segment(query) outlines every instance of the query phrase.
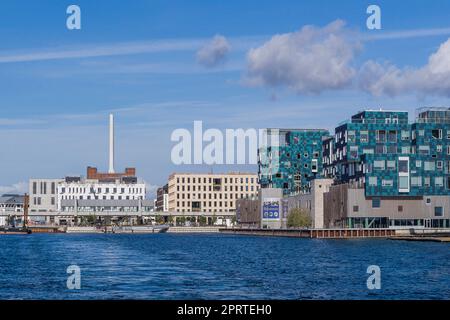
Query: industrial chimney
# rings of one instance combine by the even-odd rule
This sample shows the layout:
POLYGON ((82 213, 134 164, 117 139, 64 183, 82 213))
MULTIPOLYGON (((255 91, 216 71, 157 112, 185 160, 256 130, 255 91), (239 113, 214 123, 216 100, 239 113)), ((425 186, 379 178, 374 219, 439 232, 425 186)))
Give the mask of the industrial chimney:
POLYGON ((115 173, 114 166, 114 118, 113 114, 110 114, 109 119, 109 168, 108 173, 113 174, 115 173))

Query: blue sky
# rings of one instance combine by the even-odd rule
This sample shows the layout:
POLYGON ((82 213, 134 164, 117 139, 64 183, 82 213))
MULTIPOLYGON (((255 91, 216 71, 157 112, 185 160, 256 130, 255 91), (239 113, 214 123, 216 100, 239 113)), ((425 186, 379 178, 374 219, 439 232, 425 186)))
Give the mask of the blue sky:
MULTIPOLYGON (((5 0, 0 3, 0 178, 0 192, 23 190, 26 181, 32 177, 61 177, 67 174, 84 174, 87 164, 107 169, 107 114, 112 111, 116 114, 118 151, 116 169, 135 165, 140 176, 152 186, 162 185, 172 171, 209 171, 208 166, 176 167, 170 162, 170 133, 177 128, 192 128, 194 120, 202 120, 207 128, 318 127, 332 130, 337 123, 364 108, 404 109, 412 112, 422 106, 449 106, 449 92, 446 83, 447 73, 441 75, 437 84, 417 83, 419 78, 433 77, 435 66, 445 69, 450 63, 445 59, 447 51, 439 49, 450 37, 450 2, 446 1, 344 1, 171 1, 78 1, 47 0, 37 1, 5 0), (280 46, 302 50, 308 55, 308 46, 319 43, 329 35, 326 26, 339 19, 346 25, 336 27, 338 38, 343 41, 337 48, 339 55, 344 48, 348 55, 340 56, 347 66, 330 74, 330 78, 348 72, 339 83, 331 83, 322 77, 311 88, 307 70, 301 65, 292 66, 297 73, 306 75, 292 78, 270 78, 295 60, 288 59, 272 65, 270 61, 280 46), (222 35, 229 47, 217 65, 205 67, 197 57, 198 51, 211 43, 216 35, 222 35), (380 5, 382 15, 382 30, 367 30, 366 25, 366 8, 371 4, 380 5), (72 3, 81 7, 82 30, 66 29, 66 9, 72 3), (315 25, 314 40, 298 40, 309 32, 300 30, 304 25, 315 25), (279 43, 271 39, 276 34, 289 36, 279 43), (383 76, 375 81, 369 75, 375 70, 383 76), (435 63, 429 63, 430 56, 440 50, 435 63), (257 49, 254 56, 249 56, 251 49, 257 49), (366 65, 369 60, 377 64, 366 65)), ((335 46, 327 46, 330 55, 327 59, 333 58, 335 46)), ((230 167, 216 166, 213 171, 227 171, 230 167)), ((253 166, 238 168, 253 172, 253 166)))

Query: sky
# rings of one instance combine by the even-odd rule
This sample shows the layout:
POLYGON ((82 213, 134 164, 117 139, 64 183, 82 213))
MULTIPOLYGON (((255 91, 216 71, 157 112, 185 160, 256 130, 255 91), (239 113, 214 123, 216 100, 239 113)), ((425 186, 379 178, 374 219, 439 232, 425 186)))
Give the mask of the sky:
POLYGON ((52 178, 84 174, 88 164, 106 171, 108 162, 108 113, 116 115, 116 171, 132 166, 136 167, 138 176, 146 181, 150 193, 165 183, 171 172, 225 172, 231 170, 256 172, 255 166, 191 165, 178 166, 172 163, 170 155, 174 144, 170 139, 171 133, 178 128, 193 129, 193 121, 202 120, 204 128, 324 128, 333 131, 337 124, 363 109, 393 109, 410 111, 411 119, 417 107, 450 105, 450 1, 286 1, 223 1, 205 0, 189 1, 42 0, 38 1, 4 0, 0 4, 0 193, 25 192, 29 178, 52 178), (73 3, 81 8, 81 30, 68 30, 66 8, 73 3), (373 3, 381 8, 381 30, 368 30, 366 8, 373 3))

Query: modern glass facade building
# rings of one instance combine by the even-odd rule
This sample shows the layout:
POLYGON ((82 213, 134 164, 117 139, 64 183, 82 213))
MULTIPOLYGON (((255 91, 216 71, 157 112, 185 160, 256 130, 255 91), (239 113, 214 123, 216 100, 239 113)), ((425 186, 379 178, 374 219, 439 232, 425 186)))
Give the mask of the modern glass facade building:
POLYGON ((272 142, 259 150, 259 182, 262 188, 282 188, 285 195, 294 194, 309 188, 309 183, 312 179, 321 177, 322 171, 322 140, 330 134, 326 129, 267 129, 268 141, 272 142))
POLYGON ((348 183, 364 186, 366 196, 371 197, 443 195, 450 195, 450 109, 421 109, 414 123, 408 123, 408 112, 394 111, 363 111, 353 116, 350 121, 343 123, 336 128, 334 139, 325 139, 322 150, 324 163, 323 176, 335 178, 336 183, 348 183))
POLYGON ((285 199, 289 195, 297 195, 296 201, 310 212, 311 217, 323 217, 323 227, 328 228, 339 227, 352 228, 450 228, 450 108, 424 108, 418 110, 412 122, 407 111, 368 110, 357 113, 336 127, 334 136, 330 136, 326 130, 280 129, 269 129, 269 135, 278 135, 268 146, 259 150, 259 182, 262 188, 280 188, 285 199), (320 187, 314 195, 310 190, 314 178, 320 187), (317 201, 323 202, 323 206, 312 206, 317 201))

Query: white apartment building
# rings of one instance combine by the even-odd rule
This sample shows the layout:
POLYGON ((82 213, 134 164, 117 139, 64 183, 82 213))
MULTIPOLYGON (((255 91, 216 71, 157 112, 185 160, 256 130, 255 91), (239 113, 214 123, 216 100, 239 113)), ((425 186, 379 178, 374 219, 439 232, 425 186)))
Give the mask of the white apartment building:
POLYGON ((257 174, 245 173, 211 174, 179 173, 174 173, 169 177, 168 186, 168 210, 174 212, 234 212, 236 209, 236 199, 250 199, 256 197, 258 193, 259 187, 257 179, 257 174))
POLYGON ((30 179, 29 182, 29 208, 30 212, 52 212, 57 211, 57 189, 58 185, 64 181, 63 179, 30 179))
POLYGON ((65 181, 59 184, 57 188, 57 207, 60 212, 62 209, 62 200, 113 200, 119 205, 121 200, 145 200, 146 188, 145 183, 125 183, 119 180, 115 182, 100 182, 96 180, 88 180, 72 181, 65 181))

